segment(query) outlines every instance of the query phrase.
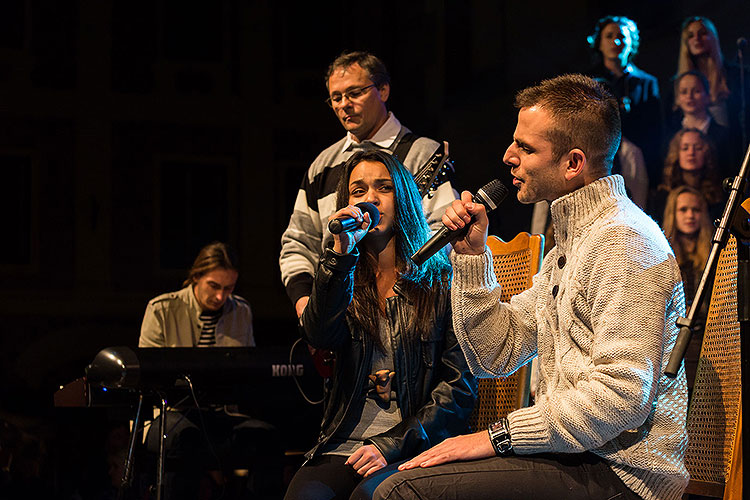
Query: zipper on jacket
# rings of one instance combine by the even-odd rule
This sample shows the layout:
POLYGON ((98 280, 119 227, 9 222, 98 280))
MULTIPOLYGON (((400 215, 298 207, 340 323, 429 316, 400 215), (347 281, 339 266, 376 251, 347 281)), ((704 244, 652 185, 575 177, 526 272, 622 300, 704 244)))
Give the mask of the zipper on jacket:
MULTIPOLYGON (((318 449, 330 439, 338 430, 340 426, 345 420, 355 396, 354 392, 348 400, 341 418, 334 429, 322 440, 317 443, 309 458, 306 459, 302 466, 316 456, 318 449)), ((359 382, 356 386, 361 387, 364 376, 364 366, 371 363, 372 347, 372 340, 366 334, 361 336, 364 349, 364 361, 370 359, 370 363, 360 363, 357 379, 359 382)))

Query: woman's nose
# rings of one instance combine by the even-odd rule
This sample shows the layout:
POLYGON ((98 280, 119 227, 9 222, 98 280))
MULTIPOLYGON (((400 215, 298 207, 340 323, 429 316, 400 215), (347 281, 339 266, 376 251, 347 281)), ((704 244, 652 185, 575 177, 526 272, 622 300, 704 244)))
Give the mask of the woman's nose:
POLYGON ((365 201, 372 203, 376 205, 379 203, 377 192, 374 190, 369 190, 365 201))

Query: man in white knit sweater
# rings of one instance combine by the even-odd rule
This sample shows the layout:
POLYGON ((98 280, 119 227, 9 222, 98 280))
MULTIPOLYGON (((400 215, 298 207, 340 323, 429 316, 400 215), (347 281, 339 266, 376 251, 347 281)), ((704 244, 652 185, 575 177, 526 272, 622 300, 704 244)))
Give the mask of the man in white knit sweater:
POLYGON ((452 301, 455 331, 471 368, 476 376, 490 377, 510 374, 536 355, 539 359, 539 385, 534 406, 517 410, 484 430, 446 440, 405 463, 375 490, 374 498, 531 499, 679 499, 689 478, 683 461, 687 438, 685 423, 687 396, 684 368, 675 380, 662 375, 678 332, 675 321, 684 314, 684 294, 679 270, 673 254, 658 226, 627 197, 622 177, 608 174, 621 137, 617 104, 599 84, 582 75, 564 75, 519 92, 517 98, 518 124, 503 161, 510 167, 521 203, 549 200, 556 245, 548 254, 531 288, 503 304, 486 244, 488 221, 483 205, 473 203, 468 191, 447 210, 442 222, 452 230, 470 226, 466 236, 454 243, 452 301))

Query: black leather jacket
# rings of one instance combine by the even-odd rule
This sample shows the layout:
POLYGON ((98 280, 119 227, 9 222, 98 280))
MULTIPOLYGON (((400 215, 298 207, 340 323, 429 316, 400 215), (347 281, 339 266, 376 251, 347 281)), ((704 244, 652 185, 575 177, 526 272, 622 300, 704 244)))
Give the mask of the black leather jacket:
MULTIPOLYGON (((417 454, 449 437, 466 432, 468 418, 474 406, 477 388, 453 331, 448 293, 439 298, 438 316, 430 334, 416 339, 405 330, 412 307, 405 297, 398 294, 386 300, 386 316, 392 327, 396 390, 402 421, 392 428, 367 440, 378 448, 389 464, 417 454)), ((370 335, 356 327, 346 313, 352 297, 354 268, 358 258, 358 254, 340 255, 328 249, 321 258, 309 302, 301 319, 303 337, 312 347, 336 351, 335 371, 326 398, 319 442, 306 456, 311 459, 335 432, 353 406, 354 394, 362 394, 371 365, 374 343, 370 335)))

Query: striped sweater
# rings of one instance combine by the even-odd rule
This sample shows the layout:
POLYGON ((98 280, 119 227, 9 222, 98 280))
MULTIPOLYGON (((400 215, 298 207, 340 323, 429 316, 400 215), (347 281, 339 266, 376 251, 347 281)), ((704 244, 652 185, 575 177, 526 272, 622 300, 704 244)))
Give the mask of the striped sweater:
MULTIPOLYGON (((332 238, 327 229, 328 218, 336 211, 336 197, 335 190, 343 169, 343 164, 358 148, 367 147, 387 149, 396 152, 405 137, 415 138, 407 128, 402 126, 393 114, 389 112, 389 118, 372 138, 359 144, 355 143, 347 136, 321 152, 309 168, 302 182, 288 226, 281 239, 282 246, 279 261, 283 283, 292 302, 296 303, 299 298, 310 295, 315 270, 326 245, 332 238)), ((447 207, 456 197, 449 181, 439 186, 432 197, 423 197, 423 205, 428 224, 434 229, 440 226, 443 213, 447 207)), ((401 160, 413 175, 423 166, 437 149, 438 143, 428 138, 421 137, 415 139, 401 160)))

